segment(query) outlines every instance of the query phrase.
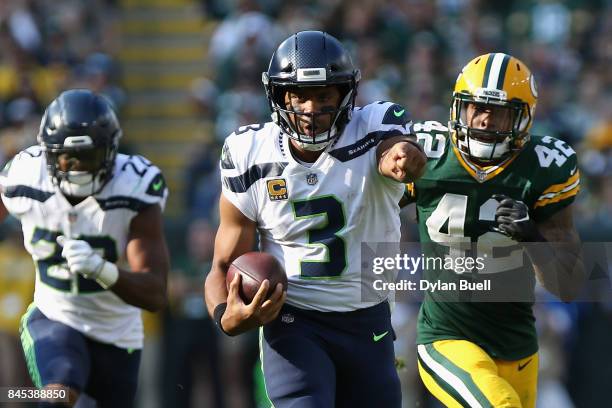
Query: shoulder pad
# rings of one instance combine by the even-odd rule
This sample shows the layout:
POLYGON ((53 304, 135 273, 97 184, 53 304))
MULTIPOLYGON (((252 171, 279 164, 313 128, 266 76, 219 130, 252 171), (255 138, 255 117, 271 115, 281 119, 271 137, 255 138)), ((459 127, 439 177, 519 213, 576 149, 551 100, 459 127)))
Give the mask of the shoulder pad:
POLYGON ((140 201, 145 204, 160 204, 163 210, 169 192, 166 182, 160 169, 151 162, 142 156, 138 155, 128 155, 118 154, 116 159, 115 170, 113 177, 110 182, 111 186, 111 196, 115 196, 126 197, 140 201))
MULTIPOLYGON (((271 122, 261 124, 253 124, 240 127, 226 138, 221 152, 220 165, 221 169, 224 173, 228 171, 236 170, 242 172, 246 170, 250 158, 255 156, 257 151, 261 149, 263 144, 270 141, 269 135, 272 126, 276 126, 271 122)), ((271 150, 267 150, 266 157, 270 155, 271 150)))
POLYGON ((25 158, 34 158, 39 157, 43 155, 43 151, 40 145, 34 145, 25 149, 16 155, 16 157, 19 156, 25 158))
POLYGON ((565 142, 550 136, 533 136, 526 147, 527 151, 532 157, 534 165, 539 165, 540 169, 534 172, 533 188, 537 195, 534 206, 541 219, 552 214, 573 201, 580 188, 580 173, 577 166, 577 157, 575 151, 565 142))
POLYGON ((532 136, 526 147, 528 154, 533 156, 534 161, 546 175, 546 180, 559 180, 565 178, 569 175, 575 173, 577 169, 577 159, 575 151, 565 142, 559 139, 549 136, 532 136))
POLYGON ((444 154, 446 148, 446 144, 449 143, 448 132, 448 127, 438 121, 426 121, 414 123, 410 126, 410 133, 415 134, 417 138, 417 142, 422 146, 424 152, 429 159, 438 158, 444 154))
POLYGON ((405 108, 400 105, 389 102, 375 102, 353 111, 353 117, 349 123, 350 128, 354 130, 352 137, 345 138, 344 143, 350 143, 353 139, 358 140, 365 136, 370 137, 374 136, 378 143, 388 137, 400 134, 409 134, 409 128, 411 121, 405 108))
POLYGON ((245 125, 240 127, 233 132, 230 136, 233 135, 242 135, 246 133, 254 133, 262 129, 266 126, 266 123, 257 123, 259 124, 255 124, 245 125))
POLYGON ((406 125, 411 123, 411 119, 408 111, 402 106, 393 102, 379 101, 366 105, 358 111, 370 125, 372 127, 382 125, 395 125, 395 127, 406 127, 406 125))
POLYGON ((31 146, 14 156, 5 166, 0 175, 0 184, 2 187, 2 199, 7 210, 12 214, 16 216, 20 216, 29 210, 32 204, 32 199, 43 202, 54 194, 51 182, 48 175, 42 150, 39 146, 31 146))
POLYGON ((398 104, 392 104, 387 107, 381 122, 383 124, 395 125, 399 125, 403 126, 411 122, 410 116, 407 110, 402 106, 398 104))
POLYGON ((2 181, 2 186, 11 185, 26 185, 30 186, 43 184, 41 182, 47 180, 47 173, 42 149, 36 145, 28 148, 18 153, 9 161, 5 165, 1 173, 2 181))

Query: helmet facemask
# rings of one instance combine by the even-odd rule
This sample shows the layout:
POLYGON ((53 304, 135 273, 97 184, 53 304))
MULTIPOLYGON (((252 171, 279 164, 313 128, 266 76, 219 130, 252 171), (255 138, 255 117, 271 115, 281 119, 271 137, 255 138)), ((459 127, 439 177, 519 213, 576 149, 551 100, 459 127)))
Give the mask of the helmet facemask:
POLYGON ((72 197, 84 197, 98 193, 112 176, 112 169, 117 151, 117 143, 105 145, 94 146, 90 136, 67 137, 62 146, 42 144, 47 162, 47 167, 54 184, 58 186, 64 195, 72 197), (72 161, 79 164, 77 169, 72 169, 72 161), (79 147, 70 146, 74 141, 79 141, 79 147), (63 171, 61 162, 66 163, 63 171))
POLYGON ((285 101, 285 95, 296 87, 276 86, 272 87, 273 96, 272 101, 272 116, 275 121, 288 136, 297 142, 299 146, 305 150, 316 151, 323 149, 340 134, 344 126, 350 118, 354 104, 354 92, 347 86, 336 85, 336 87, 340 93, 341 100, 337 108, 324 107, 321 111, 313 112, 300 112, 285 101))
POLYGON ((525 103, 518 101, 507 101, 485 97, 474 97, 470 95, 458 93, 454 95, 451 116, 450 127, 454 133, 453 141, 459 150, 468 156, 470 160, 487 165, 503 161, 521 149, 528 137, 527 127, 531 120, 530 111, 525 103), (497 110, 502 109, 507 109, 511 124, 507 129, 497 130, 478 129, 470 126, 467 119, 468 103, 487 106, 497 110))

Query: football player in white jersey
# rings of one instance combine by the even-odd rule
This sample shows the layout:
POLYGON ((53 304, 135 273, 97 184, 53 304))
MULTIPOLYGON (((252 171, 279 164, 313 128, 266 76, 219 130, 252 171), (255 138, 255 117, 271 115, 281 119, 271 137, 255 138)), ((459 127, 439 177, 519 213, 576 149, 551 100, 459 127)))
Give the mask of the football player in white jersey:
POLYGON ((425 163, 424 154, 407 131, 410 121, 404 107, 388 102, 377 102, 358 109, 354 104, 360 73, 353 65, 349 54, 337 39, 322 31, 303 31, 290 36, 275 51, 263 79, 274 121, 265 124, 244 126, 226 139, 220 162, 223 191, 220 201, 221 220, 216 239, 213 267, 205 283, 205 297, 210 314, 225 333, 235 335, 263 325, 260 349, 267 393, 275 407, 347 407, 370 406, 400 407, 401 398, 400 385, 394 365, 393 340, 389 307, 385 294, 377 293, 361 276, 361 242, 398 242, 400 237, 399 200, 403 191, 402 183, 420 177, 425 163), (260 249, 275 256, 285 268, 290 283, 285 294, 279 283, 270 299, 264 299, 270 282, 264 281, 253 301, 246 305, 238 295, 239 276, 226 288, 226 271, 232 260, 253 248, 258 231, 260 249))
POLYGON ((166 278, 169 267, 169 259, 162 228, 162 211, 169 193, 159 168, 141 156, 129 156, 116 153, 122 132, 115 114, 106 99, 88 90, 80 89, 64 92, 48 106, 41 123, 37 145, 20 152, 7 164, 0 178, 2 189, 1 220, 10 213, 21 221, 25 247, 33 257, 37 272, 34 301, 22 319, 21 338, 28 367, 34 384, 41 389, 67 391, 68 399, 41 402, 41 406, 72 406, 82 392, 97 400, 98 407, 132 407, 135 394, 143 335, 140 309, 157 311, 166 304, 166 278), (118 261, 127 261, 127 266, 119 266, 118 261))

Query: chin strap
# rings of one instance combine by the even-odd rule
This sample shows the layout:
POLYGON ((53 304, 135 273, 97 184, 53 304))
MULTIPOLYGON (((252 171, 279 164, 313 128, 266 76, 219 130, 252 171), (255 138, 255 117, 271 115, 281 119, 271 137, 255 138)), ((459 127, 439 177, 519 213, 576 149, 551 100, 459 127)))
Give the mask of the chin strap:
POLYGON ((98 174, 89 181, 84 183, 77 183, 70 181, 69 177, 63 177, 59 179, 58 185, 63 194, 68 196, 77 197, 86 197, 92 195, 96 193, 100 190, 103 185, 102 176, 98 174))
POLYGON ((309 151, 320 151, 326 148, 331 142, 332 141, 328 141, 315 144, 304 143, 294 139, 294 140, 299 147, 304 150, 309 151))
POLYGON ((119 278, 119 274, 118 267, 113 263, 105 261, 97 272, 97 276, 94 278, 98 284, 106 290, 113 286, 119 278))

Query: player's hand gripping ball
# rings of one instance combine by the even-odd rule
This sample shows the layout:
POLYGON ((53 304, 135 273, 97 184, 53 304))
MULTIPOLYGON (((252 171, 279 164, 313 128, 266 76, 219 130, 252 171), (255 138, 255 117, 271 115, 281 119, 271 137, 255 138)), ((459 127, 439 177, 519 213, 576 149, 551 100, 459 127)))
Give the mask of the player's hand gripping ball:
POLYGON ((228 288, 236 273, 241 274, 240 288, 239 292, 242 299, 246 304, 250 303, 264 280, 268 279, 270 284, 266 298, 270 297, 273 293, 278 283, 282 284, 283 290, 287 290, 287 278, 285 270, 278 260, 272 255, 262 252, 248 252, 239 257, 234 260, 228 269, 226 279, 226 284, 228 288))

